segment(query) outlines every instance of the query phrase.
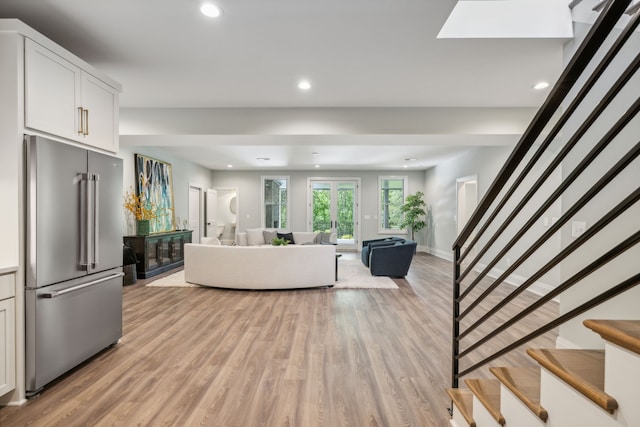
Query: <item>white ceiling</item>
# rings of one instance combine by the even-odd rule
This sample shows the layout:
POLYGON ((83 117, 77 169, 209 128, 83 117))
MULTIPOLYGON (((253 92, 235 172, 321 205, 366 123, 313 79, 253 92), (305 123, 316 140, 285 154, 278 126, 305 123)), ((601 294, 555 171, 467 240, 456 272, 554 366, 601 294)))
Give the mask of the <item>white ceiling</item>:
MULTIPOLYGON (((549 91, 535 92, 530 87, 539 80, 555 81, 562 68, 562 45, 565 39, 545 38, 440 39, 436 38, 456 3, 452 0, 218 0, 223 16, 214 20, 199 14, 199 0, 112 0, 99 2, 71 0, 1 0, 0 17, 20 19, 123 84, 121 103, 123 119, 133 116, 127 112, 143 109, 152 115, 156 108, 196 108, 215 113, 226 109, 241 117, 243 109, 320 109, 417 108, 482 109, 504 107, 531 107, 530 117, 549 91), (295 85, 303 76, 312 82, 313 89, 301 93, 295 85)), ((392 132, 385 143, 366 143, 366 136, 380 136, 381 132, 362 129, 354 135, 332 132, 321 138, 300 128, 296 142, 278 140, 278 132, 261 138, 259 134, 234 130, 234 139, 213 127, 196 143, 190 136, 203 133, 171 129, 153 120, 121 128, 121 145, 153 145, 153 138, 171 135, 172 144, 163 144, 167 151, 211 168, 220 168, 231 162, 239 168, 263 168, 255 163, 256 156, 281 159, 270 166, 289 170, 309 168, 309 147, 320 152, 325 146, 323 169, 398 168, 398 157, 420 158, 412 167, 426 167, 465 146, 478 144, 477 137, 492 145, 487 135, 468 134, 468 142, 455 137, 456 144, 434 132, 392 132)), ((502 134, 495 144, 514 143, 519 136, 512 132, 507 143, 502 134)), ((514 124, 523 131, 527 120, 514 124)))

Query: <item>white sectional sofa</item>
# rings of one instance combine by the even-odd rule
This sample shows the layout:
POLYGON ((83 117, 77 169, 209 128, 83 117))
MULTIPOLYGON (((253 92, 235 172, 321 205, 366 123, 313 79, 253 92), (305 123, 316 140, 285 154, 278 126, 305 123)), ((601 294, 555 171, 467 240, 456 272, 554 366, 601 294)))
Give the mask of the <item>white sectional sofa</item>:
POLYGON ((335 285, 335 245, 300 245, 274 246, 270 245, 258 246, 223 246, 200 244, 185 244, 184 274, 187 282, 207 286, 225 288, 258 290, 265 289, 285 289, 330 286, 335 285))

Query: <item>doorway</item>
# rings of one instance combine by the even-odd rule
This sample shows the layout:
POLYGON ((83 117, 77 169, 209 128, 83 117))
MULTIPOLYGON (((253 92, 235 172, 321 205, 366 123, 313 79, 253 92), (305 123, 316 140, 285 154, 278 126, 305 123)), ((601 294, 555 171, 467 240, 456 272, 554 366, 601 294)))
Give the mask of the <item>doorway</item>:
POLYGON ((309 200, 308 227, 310 231, 319 232, 329 232, 336 233, 338 246, 337 250, 356 250, 358 245, 359 227, 359 192, 360 180, 352 178, 341 179, 335 178, 310 178, 309 183, 309 200))
POLYGON ((217 237, 225 244, 233 244, 236 240, 236 232, 238 225, 238 188, 221 188, 206 189, 206 235, 210 237, 217 237))
POLYGON ((196 244, 200 242, 201 230, 202 229, 201 224, 202 220, 201 209, 202 189, 197 186, 190 185, 189 188, 188 211, 188 229, 192 231, 192 242, 196 244))
MULTIPOLYGON (((465 177, 456 180, 456 235, 459 235, 467 223, 477 206, 478 202, 478 182, 477 175, 465 177)), ((466 246, 461 249, 465 250, 466 246)), ((466 240, 470 241, 471 239, 466 240)))

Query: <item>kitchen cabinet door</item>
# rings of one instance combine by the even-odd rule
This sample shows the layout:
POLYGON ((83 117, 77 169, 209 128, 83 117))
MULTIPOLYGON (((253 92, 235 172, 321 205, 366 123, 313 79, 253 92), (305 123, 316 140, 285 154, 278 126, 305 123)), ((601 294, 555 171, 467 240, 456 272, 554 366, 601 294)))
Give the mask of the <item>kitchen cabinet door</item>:
POLYGON ((69 62, 29 39, 25 39, 25 126, 36 130, 40 130, 58 136, 75 140, 80 139, 78 132, 79 124, 79 114, 78 107, 81 101, 81 70, 69 62))
POLYGON ((15 379, 16 375, 15 368, 15 298, 0 300, 0 397, 15 389, 15 379))
POLYGON ((84 130, 84 142, 93 146, 113 152, 118 152, 118 107, 119 103, 118 96, 118 92, 100 80, 89 74, 82 72, 82 108, 86 111, 85 115, 84 130))

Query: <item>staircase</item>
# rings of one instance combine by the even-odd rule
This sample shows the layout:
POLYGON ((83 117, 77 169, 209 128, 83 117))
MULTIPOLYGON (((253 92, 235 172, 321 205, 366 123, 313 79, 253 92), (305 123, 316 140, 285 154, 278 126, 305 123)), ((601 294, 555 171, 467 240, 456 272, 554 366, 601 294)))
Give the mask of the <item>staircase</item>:
POLYGON ((640 320, 591 320, 610 317, 640 319, 640 183, 637 176, 640 169, 640 48, 640 6, 630 0, 606 0, 597 6, 598 19, 585 32, 557 82, 453 244, 452 329, 452 386, 447 391, 452 403, 450 410, 452 426, 573 427, 640 427, 640 320), (532 340, 552 330, 558 330, 558 346, 572 349, 526 349, 534 367, 489 366, 502 356, 530 345, 532 340), (513 315, 502 309, 537 287, 538 281, 548 286, 541 296, 513 315), (550 301, 559 301, 559 310, 551 320, 540 321, 538 315, 550 301), (479 368, 487 368, 493 377, 487 372, 475 373, 479 368), (515 275, 522 280, 513 287, 515 275))
POLYGON ((451 425, 455 427, 515 426, 520 427, 566 427, 570 426, 591 427, 634 427, 640 425, 640 320, 585 320, 584 325, 600 335, 604 341, 604 350, 578 349, 528 349, 526 353, 539 363, 540 368, 491 367, 490 371, 497 379, 468 379, 464 381, 468 388, 453 388, 446 390, 453 402, 454 407, 451 425))

